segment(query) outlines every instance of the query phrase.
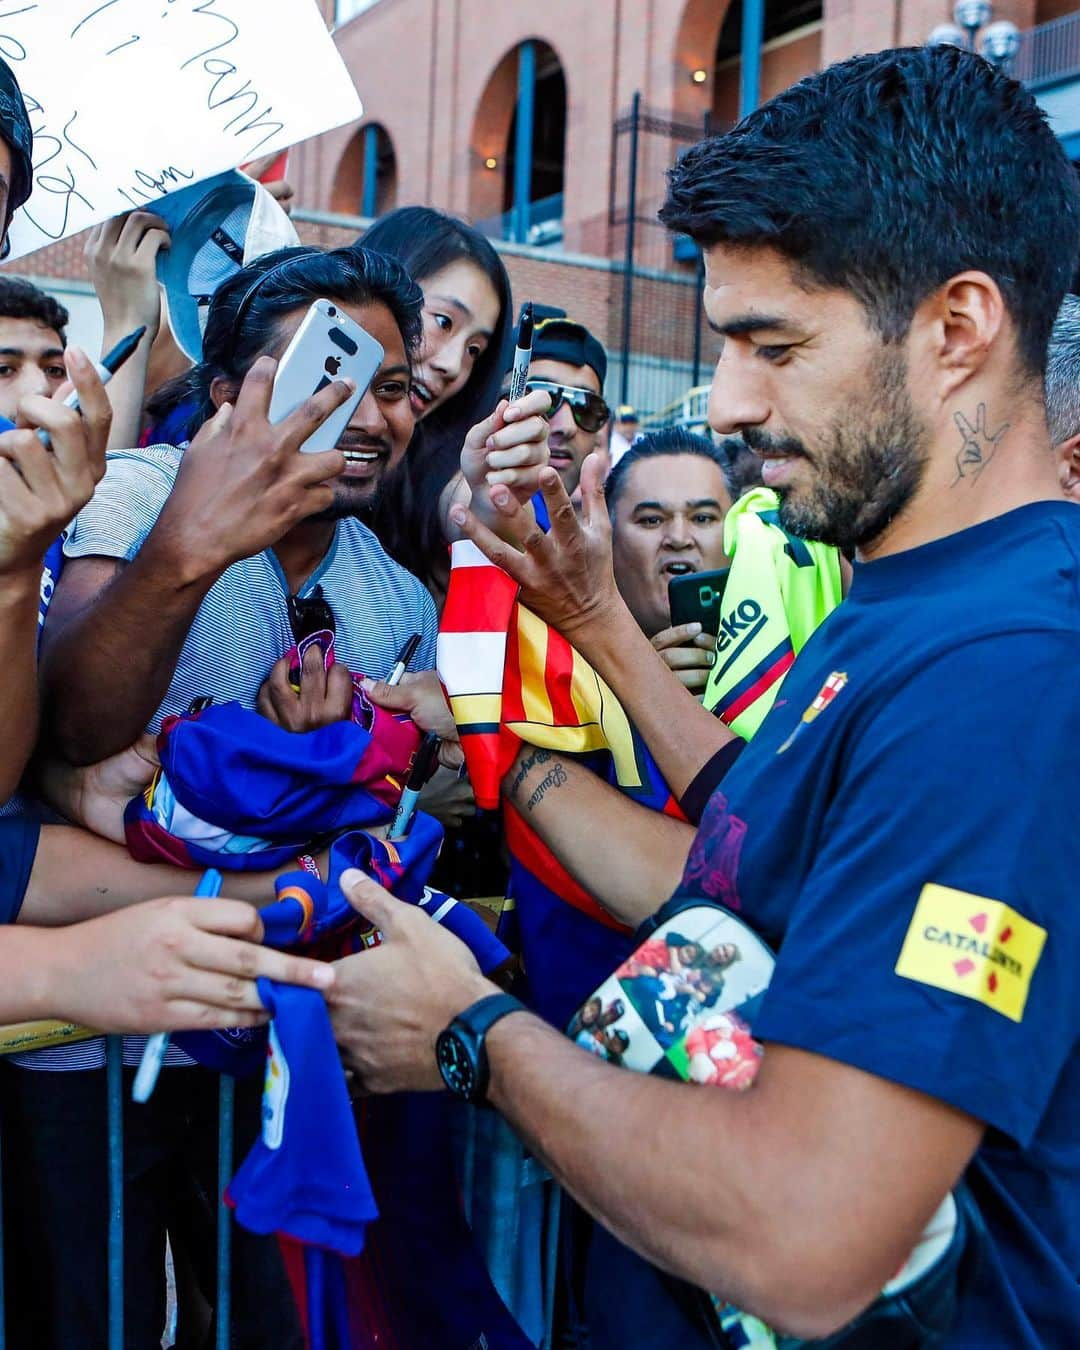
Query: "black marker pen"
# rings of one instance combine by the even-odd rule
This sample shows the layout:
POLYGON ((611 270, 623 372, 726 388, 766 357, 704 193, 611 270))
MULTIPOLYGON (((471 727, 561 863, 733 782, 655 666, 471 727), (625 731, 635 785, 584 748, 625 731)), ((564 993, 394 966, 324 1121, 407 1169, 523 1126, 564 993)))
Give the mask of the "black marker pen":
POLYGON ((513 403, 524 395, 532 353, 534 324, 532 302, 525 302, 522 307, 517 333, 514 358, 508 394, 509 401, 513 403))

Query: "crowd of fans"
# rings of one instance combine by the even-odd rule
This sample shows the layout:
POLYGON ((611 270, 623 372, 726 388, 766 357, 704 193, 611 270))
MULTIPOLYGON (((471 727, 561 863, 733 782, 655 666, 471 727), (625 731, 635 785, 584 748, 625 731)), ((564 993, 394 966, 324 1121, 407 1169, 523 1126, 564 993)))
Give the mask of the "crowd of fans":
MULTIPOLYGON (((109 346, 141 326, 141 346, 106 389, 87 354, 67 345, 65 309, 26 280, 0 276, 0 643, 3 661, 1 1021, 59 1019, 89 1031, 8 1055, 1 1066, 7 1343, 21 1348, 105 1346, 108 1318, 105 1033, 124 1034, 125 1344, 159 1346, 166 1324, 166 1238, 179 1294, 179 1346, 213 1336, 218 1075, 187 1040, 170 1045, 150 1101, 128 1100, 151 1034, 262 1027, 270 986, 314 990, 329 1012, 380 1211, 341 1345, 650 1347, 789 1344, 1050 1348, 1080 1343, 1080 1192, 1076 859, 1070 826, 1080 709, 1068 675, 1080 636, 1080 301, 1072 294, 1080 218, 1075 175, 1029 94, 976 56, 934 47, 858 57, 807 79, 674 166, 662 218, 705 250, 704 310, 719 344, 707 435, 643 424, 606 401, 607 353, 589 328, 536 295, 525 393, 510 399, 515 309, 503 260, 475 227, 426 206, 392 210, 346 248, 300 246, 283 210, 252 182, 218 228, 239 236, 196 314, 207 247, 162 207, 98 225, 86 248, 109 346), (268 415, 278 361, 314 301, 326 298, 379 342, 383 359, 332 450, 299 450, 355 389, 332 377, 280 422, 268 415), (424 735, 433 752, 418 807, 445 835, 428 880, 494 928, 510 959, 495 972, 395 881, 411 835, 340 863, 343 824, 382 840, 424 735), (345 728, 363 727, 374 769, 363 821, 326 809, 316 828, 284 827, 295 775, 332 781, 345 728), (276 943, 269 928, 299 869, 345 903, 331 941, 276 943), (237 711, 226 740, 178 749, 207 708, 237 711), (704 576, 700 618, 672 613, 673 581, 704 576), (225 873, 221 899, 194 898, 207 857, 225 873), (191 271, 159 284, 159 260, 182 247, 191 271), (176 784, 197 771, 207 785, 196 812, 176 784), (213 815, 227 780, 248 814, 213 815), (699 936, 702 911, 739 930, 699 936), (249 256, 256 212, 272 247, 249 256), (534 1207, 535 1178, 562 1211, 534 1207)), ((235 1224, 231 1344, 279 1350, 319 1344, 279 1235, 235 1224)), ((0 131, 4 228, 30 191, 29 132, 13 76, 0 67, 12 111, 0 131)), ((262 1074, 236 1081, 240 1153, 268 1128, 262 1074)))

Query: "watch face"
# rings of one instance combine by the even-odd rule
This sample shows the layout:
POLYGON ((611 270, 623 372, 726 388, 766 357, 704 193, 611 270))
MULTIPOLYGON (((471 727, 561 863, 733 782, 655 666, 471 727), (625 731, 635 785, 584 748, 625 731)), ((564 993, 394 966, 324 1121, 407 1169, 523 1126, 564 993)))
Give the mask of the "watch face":
POLYGON ((457 1096, 469 1101, 475 1089, 477 1077, 474 1059, 462 1039, 451 1030, 445 1030, 439 1036, 436 1043, 437 1061, 441 1075, 448 1088, 457 1096))

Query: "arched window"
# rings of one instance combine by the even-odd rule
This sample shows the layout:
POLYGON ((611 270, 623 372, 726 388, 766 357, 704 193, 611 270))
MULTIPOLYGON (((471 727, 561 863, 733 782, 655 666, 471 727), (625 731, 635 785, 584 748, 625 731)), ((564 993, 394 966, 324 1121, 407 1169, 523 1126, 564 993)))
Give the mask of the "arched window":
POLYGON ((330 209, 346 214, 375 217, 395 206, 397 181, 396 157, 389 134, 381 124, 369 123, 359 129, 346 147, 335 175, 330 209))
POLYGON ((563 68, 553 48, 539 40, 528 40, 503 57, 492 74, 476 109, 472 141, 474 164, 469 207, 479 226, 492 236, 540 246, 556 243, 562 238, 563 194, 567 93, 563 68))
MULTIPOLYGON (((780 3, 766 3, 761 64, 760 97, 763 102, 821 66, 822 0, 784 0, 780 3)), ((743 0, 731 0, 720 31, 714 59, 712 112, 713 122, 719 128, 733 123, 739 116, 743 0)))

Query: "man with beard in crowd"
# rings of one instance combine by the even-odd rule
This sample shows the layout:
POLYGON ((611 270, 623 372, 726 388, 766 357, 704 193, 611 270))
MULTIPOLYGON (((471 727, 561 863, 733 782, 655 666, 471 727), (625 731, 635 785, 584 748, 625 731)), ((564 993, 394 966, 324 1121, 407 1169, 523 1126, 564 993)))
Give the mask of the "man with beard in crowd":
MULTIPOLYGON (((674 1297, 656 1267, 801 1339, 824 1338, 862 1315, 905 1317, 903 1304, 875 1302, 953 1191, 967 1249, 931 1311, 949 1350, 1033 1350, 1080 1340, 1080 1148, 1074 1127, 1080 1094, 1075 798, 1080 792, 1080 699, 1062 678, 1080 659, 1080 519, 1062 498, 1046 423, 1043 382, 1050 328, 1075 268, 1080 209, 1074 173, 1030 93, 971 53, 935 46, 860 56, 811 76, 677 161, 662 219, 704 247, 706 316, 724 343, 712 385, 710 421, 719 433, 743 432, 781 498, 784 528, 856 552, 853 588, 797 657, 776 704, 704 807, 700 829, 642 809, 575 763, 525 749, 503 788, 575 878, 627 924, 644 922, 670 894, 699 903, 721 896, 780 953, 752 1030, 765 1051, 750 1092, 709 1090, 620 1071, 581 1051, 482 977, 463 946, 358 873, 346 879, 355 904, 387 937, 378 950, 340 963, 332 1002, 339 1041, 368 1092, 441 1086, 496 1107, 598 1223, 590 1253, 592 1346, 716 1344, 700 1302, 674 1297)), ((608 519, 596 460, 584 466, 580 522, 555 475, 540 475, 553 526, 544 534, 501 492, 495 499, 519 531, 514 550, 455 507, 464 531, 521 584, 522 601, 565 634, 614 688, 683 800, 729 739, 658 659, 613 586, 608 519)), ((861 1344, 877 1344, 885 1325, 863 1323, 861 1344)))

